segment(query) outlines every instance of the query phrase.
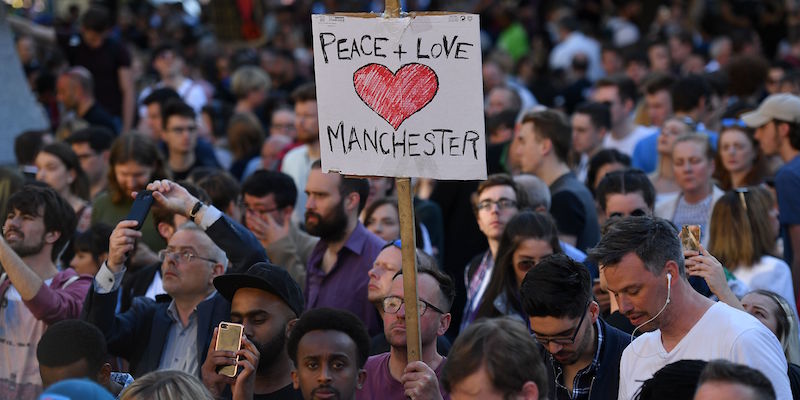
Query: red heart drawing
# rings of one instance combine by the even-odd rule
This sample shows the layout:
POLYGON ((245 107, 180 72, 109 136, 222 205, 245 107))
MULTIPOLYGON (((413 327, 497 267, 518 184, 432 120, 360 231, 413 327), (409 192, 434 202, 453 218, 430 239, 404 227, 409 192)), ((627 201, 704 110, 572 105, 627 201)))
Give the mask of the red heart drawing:
POLYGON ((360 68, 354 72, 353 79, 355 90, 364 103, 396 129, 408 118, 423 108, 432 101, 438 90, 439 84, 437 75, 430 67, 417 63, 411 63, 401 66, 396 73, 392 73, 386 66, 372 63, 360 68))

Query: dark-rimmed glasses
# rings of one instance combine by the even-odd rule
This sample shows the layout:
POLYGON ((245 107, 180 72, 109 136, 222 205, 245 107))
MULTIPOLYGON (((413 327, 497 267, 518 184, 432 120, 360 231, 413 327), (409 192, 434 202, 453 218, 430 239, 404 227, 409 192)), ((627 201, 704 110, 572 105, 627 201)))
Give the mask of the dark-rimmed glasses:
POLYGON ((531 333, 531 336, 539 343, 543 346, 547 347, 551 342, 563 346, 570 345, 574 343, 576 339, 578 333, 586 316, 588 308, 592 301, 590 301, 585 308, 582 316, 572 335, 569 337, 552 337, 548 338, 539 336, 534 333, 531 333))
MULTIPOLYGON (((397 296, 389 296, 383 299, 382 304, 383 312, 391 314, 396 314, 404 303, 404 298, 397 296)), ((429 308, 441 314, 446 314, 446 312, 431 304, 424 300, 420 299, 418 301, 418 308, 420 316, 424 315, 427 309, 429 308)))

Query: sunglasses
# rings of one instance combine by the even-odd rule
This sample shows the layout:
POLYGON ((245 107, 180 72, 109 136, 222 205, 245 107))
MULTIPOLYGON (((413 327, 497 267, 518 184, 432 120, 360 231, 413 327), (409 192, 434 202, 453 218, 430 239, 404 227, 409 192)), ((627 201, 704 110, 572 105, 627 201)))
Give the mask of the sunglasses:
POLYGON ((619 218, 629 216, 639 217, 648 215, 646 210, 639 208, 637 208, 627 214, 620 212, 615 212, 610 214, 608 218, 619 218))
POLYGON ((725 128, 736 127, 744 128, 748 128, 748 127, 743 120, 735 118, 725 118, 720 121, 721 127, 725 128))

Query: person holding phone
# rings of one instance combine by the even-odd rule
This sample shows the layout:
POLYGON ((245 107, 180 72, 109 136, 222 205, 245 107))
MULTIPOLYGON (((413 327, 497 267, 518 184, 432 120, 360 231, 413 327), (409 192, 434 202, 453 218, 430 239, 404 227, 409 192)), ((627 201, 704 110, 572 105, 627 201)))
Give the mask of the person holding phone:
POLYGON ((153 181, 146 186, 156 204, 193 223, 184 223, 170 236, 167 248, 160 252, 162 285, 166 293, 172 297, 172 302, 155 302, 151 299, 136 298, 128 311, 115 315, 117 292, 126 270, 125 264, 135 241, 142 236, 136 221, 124 220, 117 225, 110 238, 109 257, 95 277, 94 287, 87 298, 83 314, 104 332, 111 354, 127 358, 135 376, 157 369, 170 368, 181 369, 200 378, 200 366, 204 362, 215 325, 229 316, 230 304, 215 291, 212 278, 223 274, 230 264, 233 271, 244 270, 244 266, 267 260, 266 254, 251 233, 233 221, 212 205, 206 205, 181 186, 168 180, 153 181))
POLYGON ((228 274, 214 278, 214 285, 220 295, 231 303, 229 322, 242 325, 241 347, 238 351, 222 350, 217 345, 220 341, 220 329, 215 329, 202 370, 203 384, 218 398, 224 391, 226 386, 230 386, 234 399, 258 399, 263 398, 302 399, 299 391, 292 386, 291 373, 293 366, 286 349, 287 336, 305 307, 303 295, 297 283, 284 268, 269 263, 261 262, 253 265, 246 272, 228 274), (241 369, 232 377, 225 371, 225 367, 234 365, 241 369))
MULTIPOLYGON (((91 223, 102 222, 115 227, 128 213, 133 203, 133 193, 144 190, 148 183, 156 179, 163 179, 169 177, 163 160, 155 142, 150 138, 140 134, 133 133, 120 136, 112 142, 109 158, 108 191, 98 196, 92 204, 91 223)), ((139 228, 142 233, 141 240, 151 251, 156 252, 164 247, 166 242, 159 234, 153 221, 149 214, 146 220, 139 228)))
POLYGON ((83 312, 87 320, 98 327, 104 333, 110 354, 121 357, 130 362, 132 374, 136 377, 157 369, 178 369, 200 378, 200 366, 204 360, 214 326, 228 316, 230 306, 226 300, 217 294, 211 282, 213 278, 223 274, 228 264, 227 255, 197 225, 188 223, 183 225, 172 235, 166 248, 160 251, 163 289, 173 299, 168 302, 156 302, 146 297, 136 297, 127 312, 115 315, 115 310, 121 282, 126 270, 125 264, 135 241, 143 235, 137 228, 137 221, 125 220, 119 223, 111 234, 108 258, 95 277, 93 288, 87 297, 83 312))
POLYGON ((708 244, 708 232, 713 208, 717 201, 723 196, 724 192, 715 185, 712 179, 712 175, 715 169, 714 164, 714 151, 707 135, 688 134, 677 137, 672 148, 673 170, 680 192, 661 198, 656 204, 654 214, 659 217, 670 220, 678 227, 685 225, 700 225, 702 234, 700 241, 704 247, 708 244))
POLYGON ((667 220, 651 217, 626 217, 610 226, 598 245, 590 251, 589 257, 603 267, 609 291, 615 294, 622 312, 638 330, 648 331, 637 338, 624 350, 620 363, 619 399, 632 399, 643 382, 667 364, 685 359, 709 360, 724 359, 738 363, 745 363, 763 372, 771 381, 780 399, 792 399, 791 391, 786 371, 787 363, 780 344, 775 336, 755 318, 722 302, 714 302, 695 291, 688 283, 683 251, 676 227, 667 220))

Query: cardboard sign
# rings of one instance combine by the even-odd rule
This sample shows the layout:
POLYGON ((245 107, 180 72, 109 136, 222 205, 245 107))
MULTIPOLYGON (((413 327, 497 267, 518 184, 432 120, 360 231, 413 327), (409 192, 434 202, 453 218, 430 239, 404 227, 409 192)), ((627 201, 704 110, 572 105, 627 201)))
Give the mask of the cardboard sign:
POLYGON ((322 170, 351 175, 359 175, 467 180, 486 178, 484 115, 478 16, 470 14, 451 14, 395 18, 364 18, 336 15, 312 15, 312 24, 322 170))

